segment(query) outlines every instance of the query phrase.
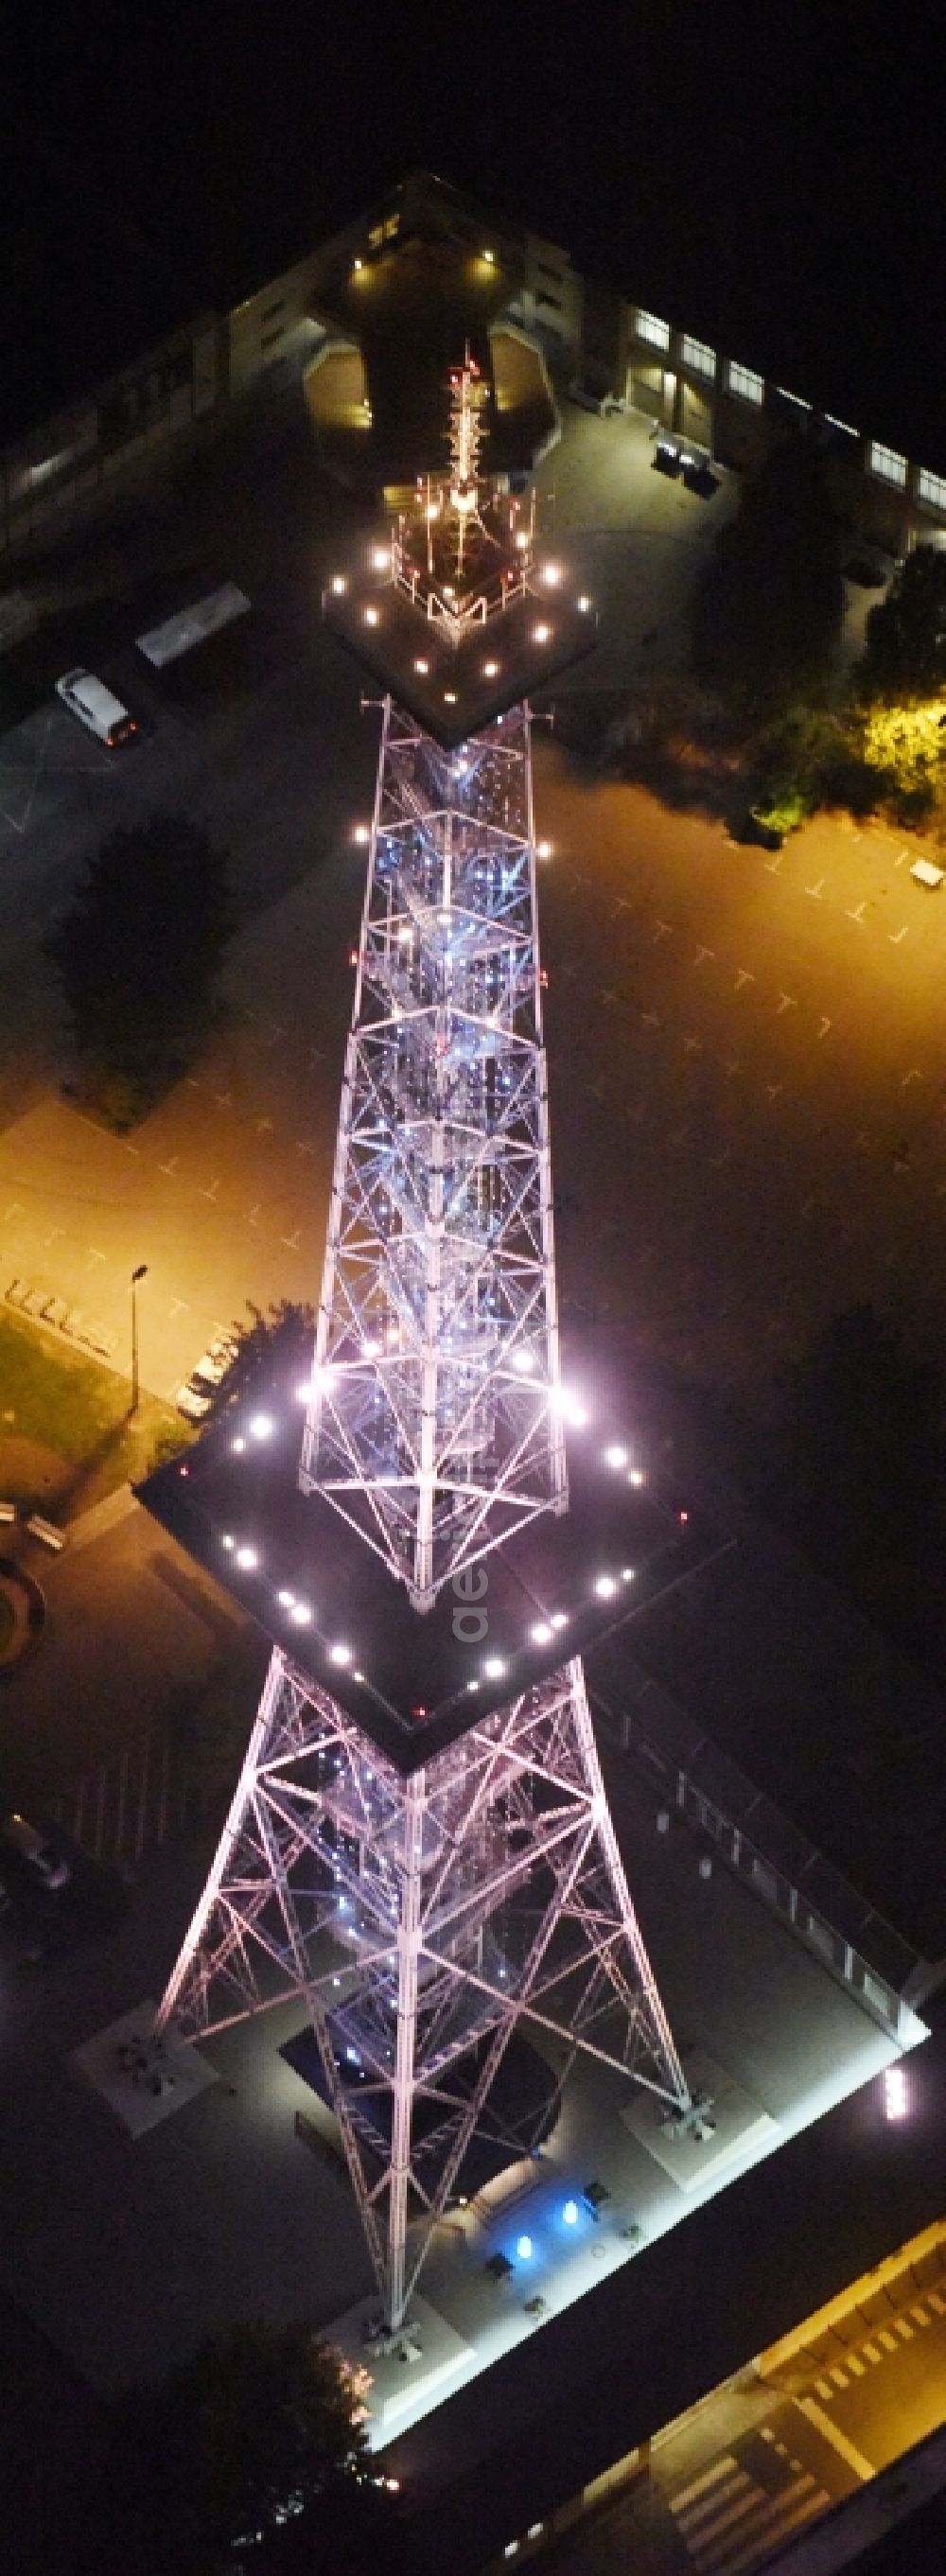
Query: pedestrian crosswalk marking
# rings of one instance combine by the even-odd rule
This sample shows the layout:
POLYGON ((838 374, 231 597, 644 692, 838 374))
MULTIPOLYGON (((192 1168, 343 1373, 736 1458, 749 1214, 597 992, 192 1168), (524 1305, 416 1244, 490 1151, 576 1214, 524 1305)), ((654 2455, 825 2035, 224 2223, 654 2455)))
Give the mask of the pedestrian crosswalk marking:
POLYGON ((879 2364, 883 2357, 878 2347, 875 2343, 868 2341, 862 2347, 862 2351, 872 2363, 879 2364))
POLYGON ((938 2289, 932 2289, 926 2294, 930 2304, 936 2309, 937 2314, 941 2316, 946 2315, 946 2302, 938 2289))
POLYGON ((866 2372, 864 2363, 855 2352, 850 2352, 847 2357, 847 2368, 857 2376, 865 2376, 866 2372))
POLYGON ((758 2556, 761 2548, 768 2552, 775 2540, 780 2543, 788 2538, 793 2529, 828 2507, 830 2500, 824 2491, 816 2489, 813 2493, 802 2495, 800 2488, 796 2491, 798 2500, 793 2511, 784 2515, 775 2529, 754 2534, 751 2542, 735 2557, 727 2557, 724 2576, 740 2576, 740 2571, 749 2568, 758 2556))
POLYGON ((725 2456, 687 2486, 677 2491, 671 2502, 671 2510, 677 2514, 690 2500, 731 2474, 739 2465, 732 2454, 725 2456))
POLYGON ((895 2336, 887 2328, 879 2328, 878 2333, 878 2339, 889 2353, 898 2350, 895 2336))
POLYGON ((904 2341, 913 2339, 915 2330, 907 2318, 898 2317, 895 2321, 895 2330, 904 2341))
POLYGON ((846 2371, 837 2365, 831 2366, 830 2375, 837 2387, 842 2389, 848 2387, 846 2371))
POLYGON ((930 2323, 929 2312, 922 2302, 916 2302, 909 2310, 910 2315, 920 2326, 930 2323))
POLYGON ((712 2519, 731 2495, 750 2484, 747 2473, 734 2465, 724 2481, 713 2491, 694 2500, 680 2511, 676 2503, 673 2508, 680 2527, 688 2536, 695 2531, 698 2539, 697 2526, 712 2519))
POLYGON ((819 2377, 815 2384, 819 2395, 826 2401, 833 2400, 834 2391, 829 2381, 819 2377))

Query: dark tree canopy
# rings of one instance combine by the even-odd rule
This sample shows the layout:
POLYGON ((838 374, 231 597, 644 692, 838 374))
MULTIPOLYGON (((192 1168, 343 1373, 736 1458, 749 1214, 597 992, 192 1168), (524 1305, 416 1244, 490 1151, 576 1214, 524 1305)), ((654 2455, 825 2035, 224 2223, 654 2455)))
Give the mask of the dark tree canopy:
POLYGON ((930 546, 918 546, 897 570, 885 599, 869 612, 866 628, 866 650, 858 669, 858 680, 867 698, 931 698, 946 688, 946 553, 930 546))
POLYGON ((232 925, 226 858, 198 825, 184 816, 157 815, 142 823, 114 831, 93 856, 69 911, 47 939, 46 952, 55 966, 71 1021, 74 1046, 83 1075, 94 1084, 112 1078, 126 1087, 133 1110, 162 1090, 190 1058, 209 1021, 212 987, 232 925))
POLYGON ((777 708, 800 688, 817 684, 824 676, 840 632, 843 598, 837 527, 817 452, 800 439, 791 439, 776 448, 760 469, 743 483, 736 517, 722 532, 699 588, 694 611, 693 650, 695 667, 702 680, 751 710, 777 708))
POLYGON ((356 2527, 367 2445, 357 2389, 341 2364, 303 2322, 281 2326, 253 2318, 209 2340, 158 2386, 135 2391, 115 2409, 113 2447, 102 2479, 100 2527, 91 2535, 96 2568, 166 2576, 209 2576, 248 2553, 323 2495, 348 2496, 356 2527))

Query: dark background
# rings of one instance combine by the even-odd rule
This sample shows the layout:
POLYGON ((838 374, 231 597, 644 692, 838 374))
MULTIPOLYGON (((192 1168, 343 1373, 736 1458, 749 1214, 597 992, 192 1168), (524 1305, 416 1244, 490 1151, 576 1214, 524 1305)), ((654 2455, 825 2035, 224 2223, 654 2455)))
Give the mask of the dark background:
POLYGON ((102 276, 63 283, 106 199, 141 249, 139 330, 166 299, 181 319, 202 300, 232 301, 318 241, 414 165, 424 164, 570 249, 577 264, 598 275, 936 468, 946 464, 940 313, 946 232, 942 180, 943 100, 935 8, 866 0, 702 0, 547 0, 547 5, 388 7, 383 0, 281 0, 258 6, 177 0, 149 10, 112 0, 37 0, 5 25, 0 114, 6 208, 0 243, 0 321, 18 366, 45 375, 47 324, 64 299, 77 348, 108 343, 102 276))

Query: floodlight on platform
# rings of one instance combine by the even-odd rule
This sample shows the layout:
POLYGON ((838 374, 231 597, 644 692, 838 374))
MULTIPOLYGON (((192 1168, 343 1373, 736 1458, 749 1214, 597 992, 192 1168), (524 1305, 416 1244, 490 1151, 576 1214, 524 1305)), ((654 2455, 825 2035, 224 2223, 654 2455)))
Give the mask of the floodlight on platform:
POLYGON ((577 2202, 572 2198, 565 2200, 562 2211, 563 2222, 566 2226, 573 2227, 577 2225, 579 2214, 577 2202))
POLYGON ((533 2019, 557 2063, 582 2053, 682 2114, 691 2096, 639 1927, 607 1804, 582 1658, 631 1613, 622 1589, 637 1558, 634 1613, 666 1587, 668 1552, 703 1562, 704 1552, 671 1512, 601 1469, 603 1442, 565 1444, 589 1416, 571 1387, 561 1387, 543 995, 535 916, 536 861, 551 850, 534 836, 531 694, 594 648, 594 619, 578 612, 558 563, 532 576, 533 530, 477 460, 491 433, 487 393, 470 350, 452 374, 448 466, 421 476, 385 547, 327 585, 324 612, 375 685, 382 714, 373 820, 353 829, 368 858, 313 1364, 267 1359, 236 1441, 212 1417, 181 1482, 174 1464, 148 1479, 147 1505, 273 1639, 259 1711, 214 1861, 157 2016, 197 2040, 278 2002, 304 2008, 345 2155, 389 2331, 401 2329, 420 2269, 490 2127, 489 2097, 507 2047, 533 2019), (292 1389, 305 1410, 301 1442, 293 1427, 292 1389))
POLYGON ((620 1443, 611 1443, 604 1452, 605 1462, 612 1470, 620 1470, 628 1464, 628 1452, 620 1443))
POLYGON ((272 1437, 274 1426, 273 1419, 268 1413, 258 1412, 251 1417, 249 1427, 251 1435, 256 1441, 261 1442, 265 1441, 272 1437))
POLYGON ((536 844, 536 856, 541 860, 548 860, 552 855, 552 843, 547 839, 541 839, 536 844))

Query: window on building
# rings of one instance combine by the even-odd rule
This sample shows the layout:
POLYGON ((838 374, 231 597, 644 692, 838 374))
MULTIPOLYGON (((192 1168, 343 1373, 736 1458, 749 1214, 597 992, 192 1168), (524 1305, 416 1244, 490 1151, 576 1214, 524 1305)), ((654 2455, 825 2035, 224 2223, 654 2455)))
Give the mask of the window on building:
POLYGON ((536 264, 537 274, 555 283, 560 283, 562 272, 558 267, 537 259, 536 264))
POLYGON ((712 348, 698 339, 685 334, 682 344, 682 359, 684 366, 710 379, 715 377, 716 357, 712 348))
POLYGON ((931 506, 946 512, 946 479, 938 476, 922 468, 918 476, 918 498, 931 506))
POLYGON ((667 322, 638 307, 636 314, 636 337, 660 349, 668 349, 670 342, 670 328, 667 322))
POLYGON ((284 326, 282 322, 278 322, 267 330, 261 332, 260 339, 260 350, 265 350, 271 347, 278 341, 282 339, 284 326))
POLYGON ((536 308, 546 308, 560 313, 562 309, 561 298, 546 291, 539 291, 536 296, 536 308))
POLYGON ((760 374, 737 362, 728 361, 726 368, 726 384, 729 391, 747 401, 761 405, 764 399, 764 379, 760 374))
POLYGON ((263 311, 261 318, 264 327, 284 311, 284 299, 281 297, 263 311))
POLYGON ((381 224, 377 224, 369 230, 368 238, 369 246, 376 249, 381 246, 384 236, 384 229, 381 224))
POLYGON ((905 457, 876 442, 871 442, 868 453, 868 469, 876 477, 901 488, 906 485, 907 465, 905 457))

